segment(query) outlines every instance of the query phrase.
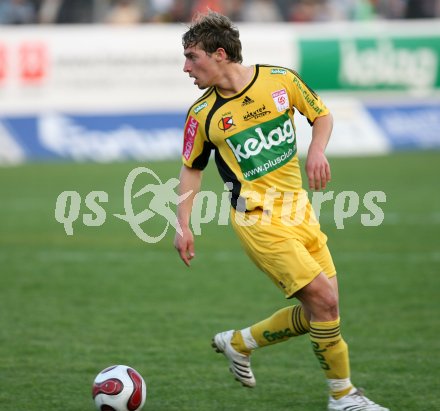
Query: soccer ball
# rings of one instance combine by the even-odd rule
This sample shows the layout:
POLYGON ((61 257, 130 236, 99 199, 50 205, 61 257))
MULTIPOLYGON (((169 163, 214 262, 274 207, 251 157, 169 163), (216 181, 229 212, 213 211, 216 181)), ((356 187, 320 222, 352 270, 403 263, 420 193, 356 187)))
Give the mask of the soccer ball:
POLYGON ((137 411, 141 410, 145 403, 147 391, 145 381, 139 373, 131 367, 124 365, 114 365, 101 371, 96 377, 93 384, 92 395, 96 406, 99 411, 137 411))

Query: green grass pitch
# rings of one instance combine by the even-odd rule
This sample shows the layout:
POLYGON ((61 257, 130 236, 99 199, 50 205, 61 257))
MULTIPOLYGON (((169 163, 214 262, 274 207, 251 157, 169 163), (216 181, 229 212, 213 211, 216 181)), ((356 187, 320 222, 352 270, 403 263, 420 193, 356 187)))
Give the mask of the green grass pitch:
MULTIPOLYGON (((215 222, 202 226, 202 235, 196 237, 196 257, 190 269, 184 267, 172 245, 173 236, 171 231, 158 243, 150 244, 140 241, 127 223, 114 217, 112 213, 123 213, 123 185, 128 174, 138 163, 106 164, 36 164, 0 169, 0 410, 5 411, 92 411, 91 384, 96 374, 108 365, 120 363, 133 366, 145 377, 148 386, 147 411, 317 411, 326 409, 326 383, 306 336, 259 351, 253 355, 253 366, 258 384, 254 390, 242 388, 229 374, 225 359, 211 350, 210 339, 216 332, 250 325, 289 303, 248 260, 229 226, 218 226, 215 222), (107 214, 106 222, 100 227, 87 227, 79 220, 73 224, 74 235, 69 237, 54 216, 57 195, 66 190, 76 190, 83 198, 92 190, 108 191, 110 201, 102 204, 107 214)), ((385 214, 383 225, 365 228, 359 220, 364 207, 339 230, 333 220, 332 203, 325 203, 321 221, 339 273, 343 334, 350 347, 353 383, 364 388, 371 398, 395 411, 439 410, 440 288, 440 152, 420 152, 376 157, 331 159, 333 179, 328 189, 338 193, 348 189, 362 195, 371 190, 384 191, 388 202, 380 204, 385 214)), ((179 174, 179 162, 146 163, 164 181, 179 174)), ((205 172, 203 190, 213 187, 220 193, 223 185, 211 164, 205 172)), ((144 224, 145 229, 160 232, 163 221, 157 216, 144 224)), ((80 213, 91 213, 82 203, 80 213)))

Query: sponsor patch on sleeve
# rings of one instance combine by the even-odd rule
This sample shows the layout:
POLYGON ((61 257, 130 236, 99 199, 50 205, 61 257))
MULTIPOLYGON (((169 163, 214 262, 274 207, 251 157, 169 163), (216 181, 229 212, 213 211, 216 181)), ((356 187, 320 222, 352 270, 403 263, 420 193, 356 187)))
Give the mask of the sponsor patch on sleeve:
POLYGON ((289 108, 289 101, 287 93, 285 89, 281 89, 272 93, 272 97, 275 104, 278 112, 282 112, 289 108))
POLYGON ((189 116, 184 132, 183 157, 187 160, 190 158, 194 145, 195 138, 198 128, 199 124, 197 120, 191 116, 189 116))

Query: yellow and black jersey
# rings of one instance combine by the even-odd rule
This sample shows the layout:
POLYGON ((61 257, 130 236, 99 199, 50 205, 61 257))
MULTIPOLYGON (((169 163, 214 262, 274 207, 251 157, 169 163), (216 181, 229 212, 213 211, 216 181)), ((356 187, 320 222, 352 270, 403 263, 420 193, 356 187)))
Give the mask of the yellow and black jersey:
POLYGON ((221 95, 215 87, 209 89, 189 109, 185 123, 182 159, 185 165, 192 168, 204 169, 214 148, 218 170, 225 183, 232 183, 232 192, 231 203, 236 208, 239 197, 243 198, 246 209, 250 210, 261 207, 266 190, 272 188, 281 193, 301 190, 302 184, 297 152, 295 127, 293 122, 294 110, 298 111, 307 118, 311 125, 317 117, 330 113, 319 97, 293 70, 275 66, 255 65, 252 81, 237 95, 226 97, 221 95))

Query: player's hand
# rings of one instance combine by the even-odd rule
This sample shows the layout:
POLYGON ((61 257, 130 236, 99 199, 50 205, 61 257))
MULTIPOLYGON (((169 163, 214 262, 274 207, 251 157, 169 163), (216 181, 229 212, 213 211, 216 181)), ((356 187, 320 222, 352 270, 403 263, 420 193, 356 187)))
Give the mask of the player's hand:
POLYGON ((331 179, 331 175, 330 166, 328 161, 325 155, 322 151, 318 150, 313 150, 312 147, 309 151, 306 162, 306 171, 308 179, 308 185, 311 190, 316 190, 325 189, 328 183, 331 179))
POLYGON ((183 262, 189 267, 190 265, 190 260, 195 257, 194 246, 194 238, 193 234, 189 228, 182 228, 182 235, 177 232, 176 233, 174 241, 174 245, 180 256, 183 262))

